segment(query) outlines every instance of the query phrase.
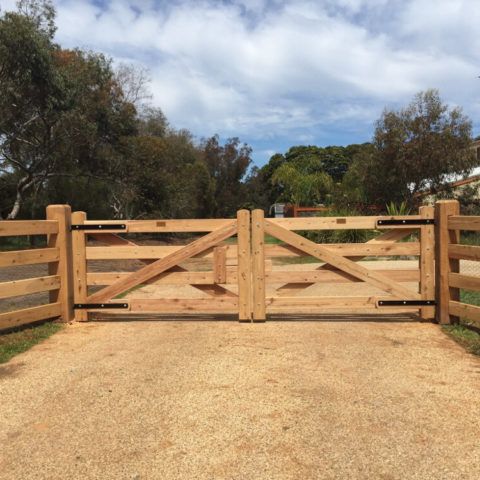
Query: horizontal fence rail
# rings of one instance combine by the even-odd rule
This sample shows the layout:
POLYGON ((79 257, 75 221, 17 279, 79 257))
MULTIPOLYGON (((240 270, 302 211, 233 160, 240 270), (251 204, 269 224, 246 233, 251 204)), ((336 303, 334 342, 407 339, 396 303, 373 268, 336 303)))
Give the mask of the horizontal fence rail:
MULTIPOLYGON (((48 265, 48 275, 0 282, 0 300, 10 299, 21 296, 42 293, 47 293, 50 303, 12 310, 0 313, 0 329, 8 329, 48 319, 61 317, 65 321, 72 319, 71 300, 71 281, 68 264, 70 260, 68 249, 70 234, 70 206, 52 205, 47 208, 47 220, 23 221, 0 221, 0 237, 10 237, 47 235, 46 247, 40 248, 11 251, 0 251, 0 267, 14 267, 44 264, 48 265)), ((15 305, 16 299, 10 302, 15 305)))
POLYGON ((439 238, 438 261, 437 275, 438 279, 438 290, 437 294, 441 303, 441 308, 438 319, 440 323, 455 323, 461 318, 480 325, 480 306, 460 302, 460 290, 480 292, 480 277, 460 273, 460 261, 471 261, 476 262, 480 261, 480 246, 461 244, 461 231, 480 231, 480 216, 467 216, 459 214, 459 203, 454 200, 450 201, 442 201, 437 203, 437 211, 440 221, 438 234, 439 238))

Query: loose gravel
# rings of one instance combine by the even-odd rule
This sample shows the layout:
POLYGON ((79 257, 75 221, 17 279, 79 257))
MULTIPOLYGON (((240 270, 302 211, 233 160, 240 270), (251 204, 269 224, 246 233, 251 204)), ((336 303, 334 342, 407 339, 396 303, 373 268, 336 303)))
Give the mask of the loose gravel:
POLYGON ((480 479, 480 361, 463 350, 432 324, 412 322, 334 321, 272 321, 261 325, 222 321, 155 321, 76 323, 0 367, 0 479, 176 479, 300 480, 317 479, 480 479))

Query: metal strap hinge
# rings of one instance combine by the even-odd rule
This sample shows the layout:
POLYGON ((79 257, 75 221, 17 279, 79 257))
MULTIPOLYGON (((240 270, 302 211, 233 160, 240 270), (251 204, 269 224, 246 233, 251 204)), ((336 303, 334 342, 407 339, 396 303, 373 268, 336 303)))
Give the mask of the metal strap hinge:
POLYGON ((79 304, 74 304, 74 309, 125 309, 129 308, 129 304, 127 303, 77 303, 79 304))
POLYGON ((385 306, 383 307, 390 306, 436 306, 436 300, 378 300, 378 306, 380 307, 385 306))
POLYGON ((71 231, 78 230, 126 230, 127 227, 126 224, 74 224, 72 225, 71 226, 71 231))
POLYGON ((432 225, 436 224, 434 219, 385 219, 383 220, 377 220, 377 226, 390 226, 409 225, 413 226, 432 225))

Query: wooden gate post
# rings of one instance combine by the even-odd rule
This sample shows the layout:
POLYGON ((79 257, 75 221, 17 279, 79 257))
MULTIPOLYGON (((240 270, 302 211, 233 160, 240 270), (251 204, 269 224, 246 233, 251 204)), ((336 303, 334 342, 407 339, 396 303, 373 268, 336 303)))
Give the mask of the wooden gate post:
MULTIPOLYGON (((72 233, 72 241, 73 255, 74 295, 75 303, 86 303, 88 294, 87 279, 86 243, 86 235, 83 230, 74 230, 72 233)), ((77 211, 72 214, 72 224, 83 224, 87 217, 86 212, 77 211)), ((75 321, 88 321, 88 312, 85 310, 77 309, 75 312, 75 321)))
POLYGON ((449 274, 459 272, 459 261, 455 259, 450 259, 448 249, 450 243, 459 243, 460 236, 458 231, 448 230, 448 217, 452 215, 459 215, 460 209, 458 200, 442 200, 436 202, 435 207, 436 252, 435 273, 436 271, 436 318, 438 323, 443 324, 454 323, 458 318, 449 315, 449 301, 459 301, 459 288, 449 288, 449 274))
POLYGON ((251 269, 250 214, 249 210, 239 210, 237 213, 237 235, 238 265, 237 269, 239 322, 250 322, 252 314, 251 300, 252 292, 251 288, 252 278, 251 269))
MULTIPOLYGON (((434 258, 435 250, 435 229, 434 225, 426 225, 420 227, 420 255, 419 259, 420 279, 419 291, 422 300, 431 300, 435 299, 435 262, 434 258)), ((425 320, 430 320, 435 318, 435 307, 424 307, 420 309, 420 317, 425 320)), ((420 216, 425 219, 434 219, 434 206, 421 206, 419 209, 420 216)))
POLYGON ((56 220, 58 223, 58 233, 48 235, 48 247, 58 248, 59 252, 59 261, 48 263, 49 275, 56 275, 60 276, 60 289, 49 291, 50 303, 55 303, 59 302, 61 305, 61 319, 64 323, 73 320, 73 286, 72 263, 72 250, 70 230, 71 224, 71 207, 68 205, 49 205, 46 209, 46 216, 47 220, 56 220))
POLYGON ((252 265, 253 297, 253 322, 264 322, 266 319, 265 292, 265 263, 264 240, 265 233, 264 230, 264 210, 257 209, 252 212, 252 246, 253 258, 252 265))

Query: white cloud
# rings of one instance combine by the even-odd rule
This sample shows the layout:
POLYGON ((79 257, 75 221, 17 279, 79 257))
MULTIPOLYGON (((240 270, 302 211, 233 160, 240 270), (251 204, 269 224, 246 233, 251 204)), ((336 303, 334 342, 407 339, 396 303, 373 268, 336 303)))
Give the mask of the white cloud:
POLYGON ((277 144, 299 141, 313 143, 331 134, 331 143, 351 132, 351 141, 369 140, 373 122, 379 115, 384 105, 397 106, 408 101, 416 91, 437 86, 446 100, 453 104, 462 104, 477 123, 480 118, 479 37, 476 32, 480 23, 480 2, 473 0, 340 0, 307 1, 239 0, 228 2, 217 0, 138 1, 116 0, 103 5, 87 1, 58 0, 58 40, 65 46, 78 46, 102 51, 117 59, 142 63, 150 69, 154 102, 161 107, 174 125, 189 128, 200 136, 217 132, 224 136, 237 135, 249 142, 263 142, 263 152, 274 150, 277 144))

